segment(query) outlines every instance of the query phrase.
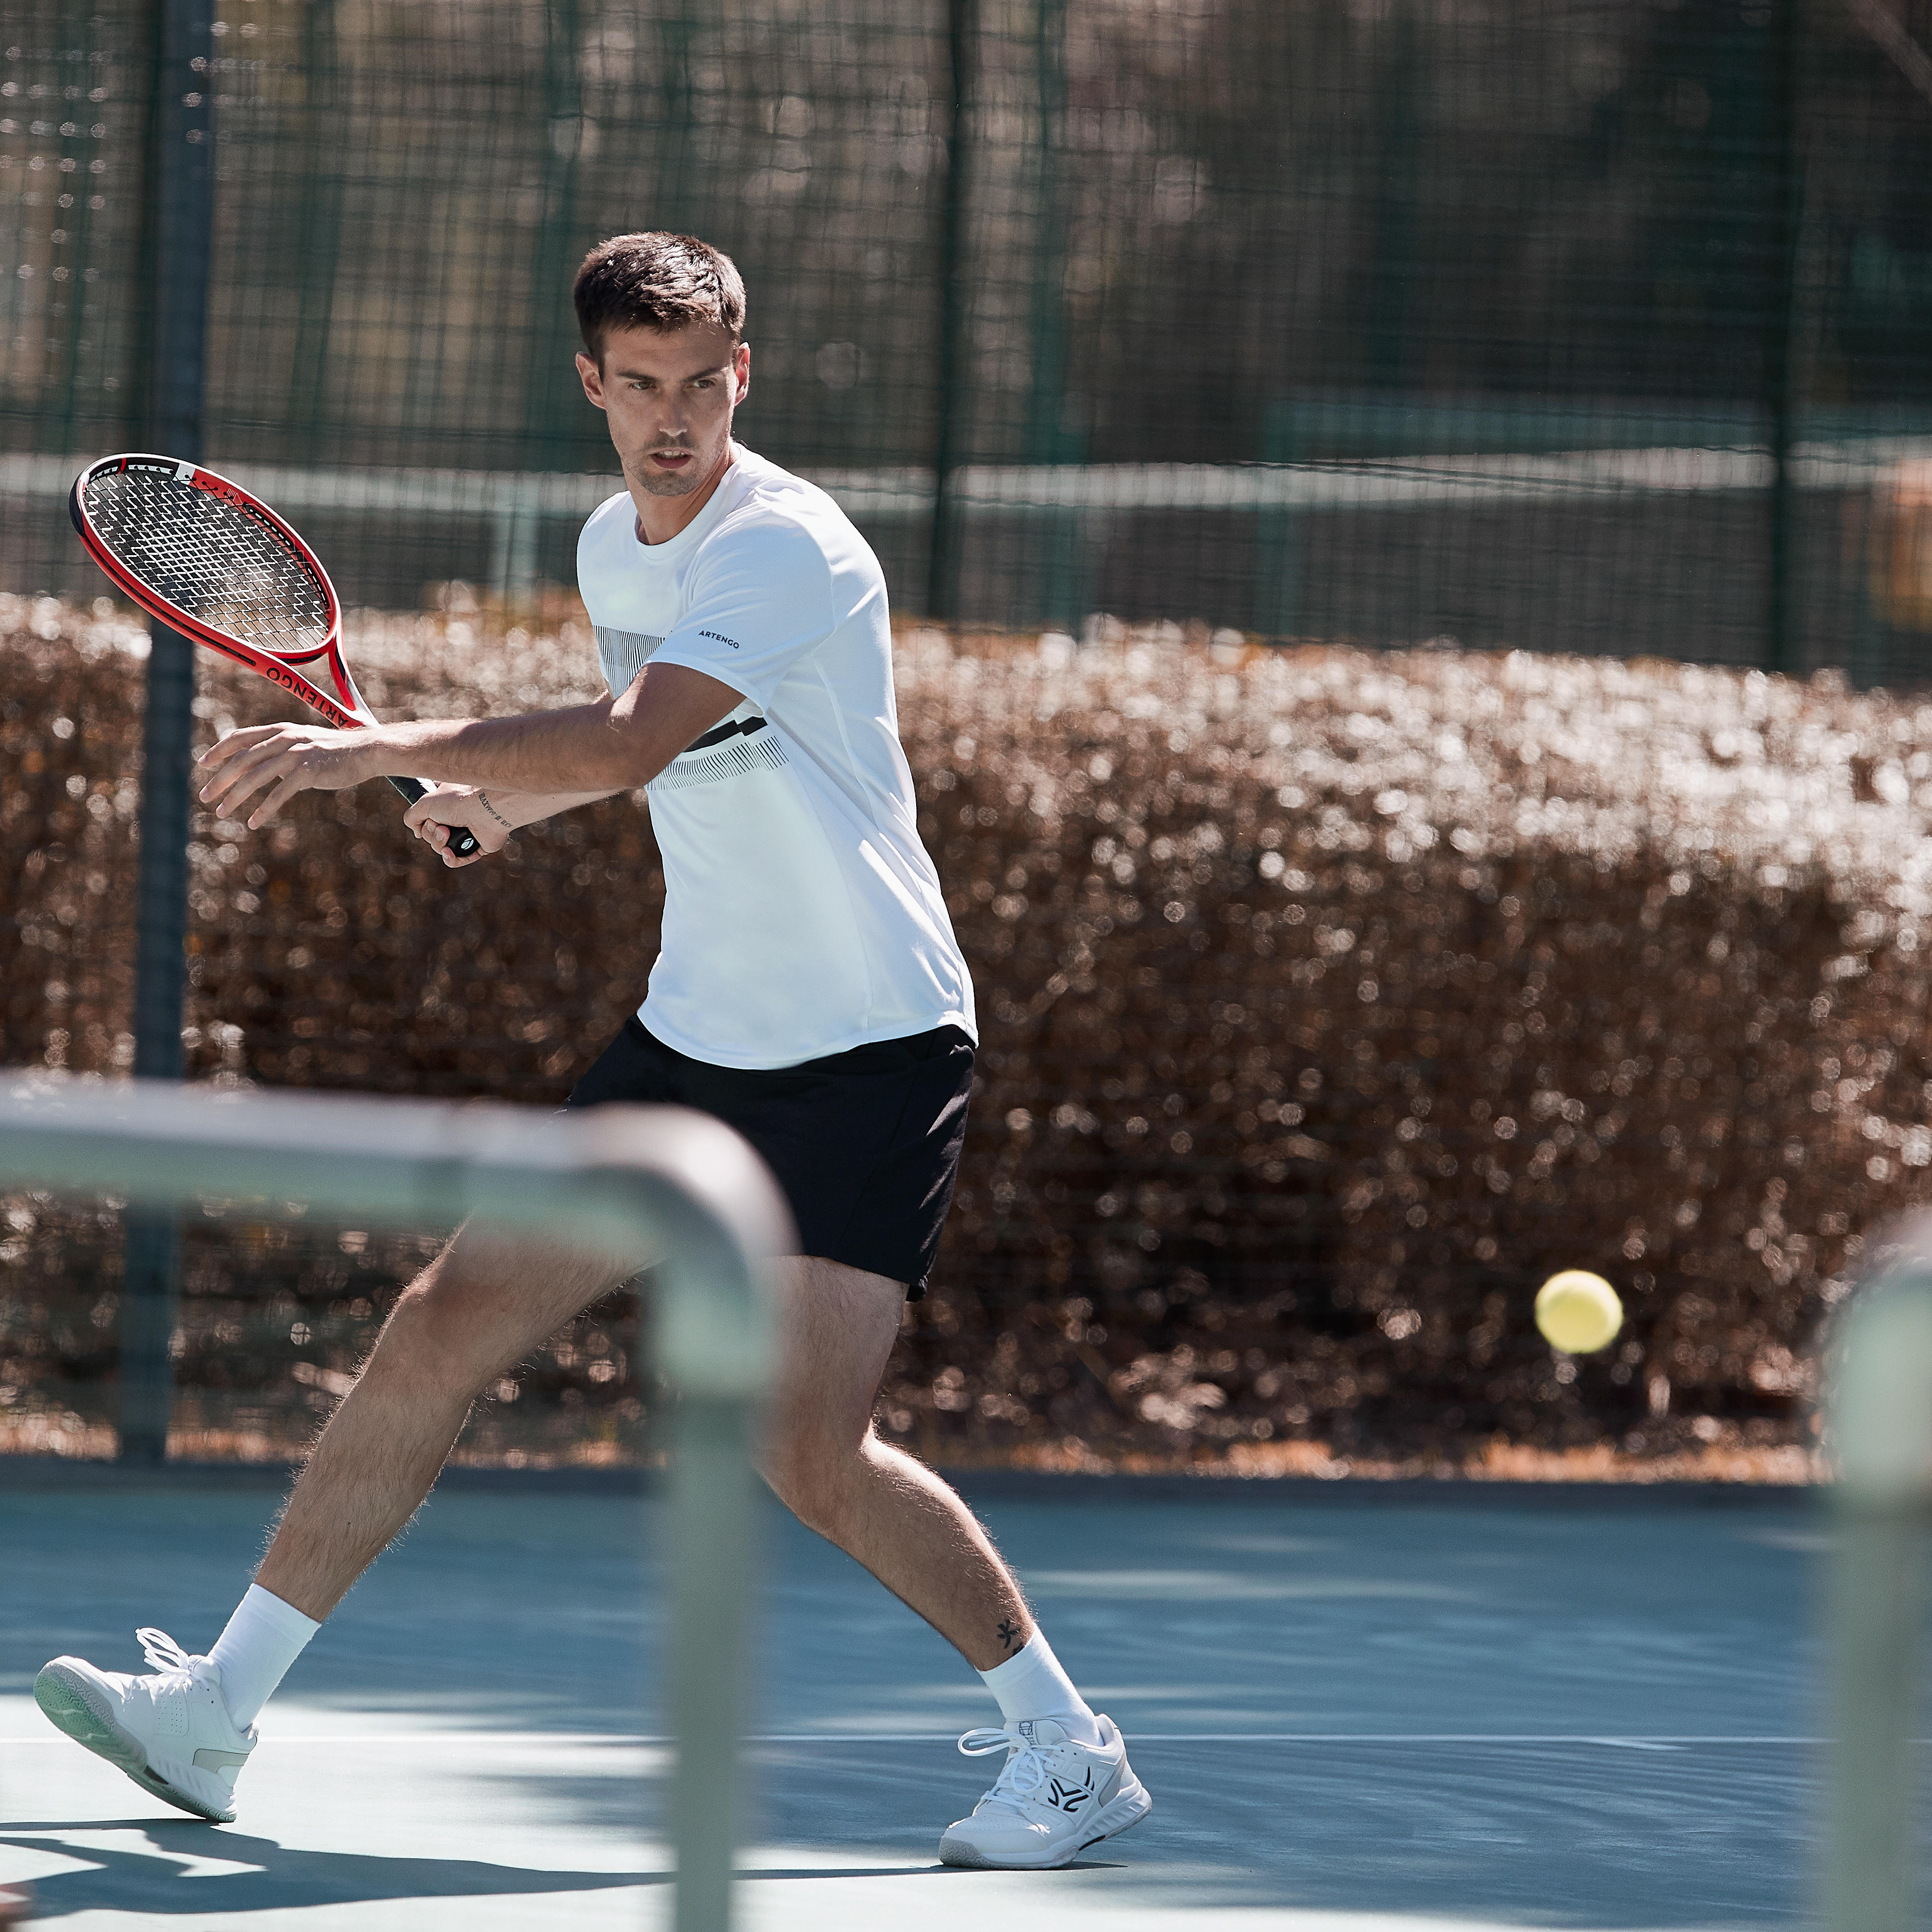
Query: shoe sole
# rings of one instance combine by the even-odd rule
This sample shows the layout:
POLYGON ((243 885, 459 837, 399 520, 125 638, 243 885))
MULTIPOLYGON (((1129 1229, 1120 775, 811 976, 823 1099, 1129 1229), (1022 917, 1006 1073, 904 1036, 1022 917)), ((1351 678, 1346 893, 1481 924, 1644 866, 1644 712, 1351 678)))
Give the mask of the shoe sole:
POLYGON ((145 1790, 172 1805, 214 1822, 233 1822, 234 1812, 215 1810, 175 1786, 151 1768, 143 1744, 118 1724, 102 1704, 98 1692, 85 1678, 50 1664, 39 1673, 34 1684, 34 1700, 50 1722, 67 1736, 114 1766, 145 1790))
POLYGON ((1065 1867, 1096 1843, 1122 1833, 1144 1821, 1152 1813, 1152 1801, 1137 1778, 1096 1816, 1085 1835, 1070 1842, 1052 1857, 1043 1859, 1001 1859, 943 1837, 939 1849, 941 1864, 956 1868, 988 1870, 1051 1870, 1065 1867))

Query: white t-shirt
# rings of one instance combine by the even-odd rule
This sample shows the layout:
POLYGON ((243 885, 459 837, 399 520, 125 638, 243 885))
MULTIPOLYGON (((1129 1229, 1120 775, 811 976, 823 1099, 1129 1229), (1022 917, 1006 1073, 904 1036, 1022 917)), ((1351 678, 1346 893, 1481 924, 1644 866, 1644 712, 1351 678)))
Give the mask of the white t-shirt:
POLYGON ((667 884, 662 945, 638 1016, 656 1037, 688 1057, 728 1067, 771 1069, 952 1024, 976 1039, 972 983, 953 934, 934 867, 918 835, 912 778, 898 737, 885 584, 874 554, 834 501, 818 488, 735 445, 735 461, 693 523, 663 544, 640 544, 631 497, 614 495, 591 515, 578 542, 578 578, 612 694, 626 690, 646 660, 692 667, 741 692, 744 701, 670 764, 646 788, 667 884))

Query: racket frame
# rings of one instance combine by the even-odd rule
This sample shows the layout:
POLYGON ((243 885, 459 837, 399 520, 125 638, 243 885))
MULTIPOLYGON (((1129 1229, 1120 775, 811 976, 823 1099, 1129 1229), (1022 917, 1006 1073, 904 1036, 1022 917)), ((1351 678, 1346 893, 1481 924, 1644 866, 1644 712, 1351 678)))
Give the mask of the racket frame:
MULTIPOLYGON (((234 481, 188 460, 130 452, 100 459, 81 472, 68 493, 70 519, 85 547, 106 574, 140 608, 184 635, 240 663, 296 696, 337 729, 364 728, 378 722, 362 698, 341 650, 341 609, 332 581, 317 556, 286 519, 234 481), (209 494, 265 526, 313 577, 323 593, 327 620, 322 641, 297 651, 280 652, 248 644, 181 608, 123 563, 94 524, 85 503, 87 487, 104 472, 122 472, 135 467, 166 474, 175 482, 209 494), (332 697, 296 666, 312 664, 322 659, 338 694, 332 697)), ((460 826, 449 829, 451 850, 465 856, 478 848, 474 834, 460 826)), ((412 803, 428 789, 418 780, 392 776, 389 783, 412 803)))

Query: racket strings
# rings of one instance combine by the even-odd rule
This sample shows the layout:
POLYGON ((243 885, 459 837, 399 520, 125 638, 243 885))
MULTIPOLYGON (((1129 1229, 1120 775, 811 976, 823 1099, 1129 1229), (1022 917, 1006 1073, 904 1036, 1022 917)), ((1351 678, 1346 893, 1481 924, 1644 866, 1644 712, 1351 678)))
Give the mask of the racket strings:
POLYGON ((256 648, 283 655, 313 651, 324 642, 331 624, 328 598, 313 571, 273 528, 226 500, 166 474, 130 470, 105 472, 86 485, 86 509, 91 521, 118 560, 176 608, 256 648))

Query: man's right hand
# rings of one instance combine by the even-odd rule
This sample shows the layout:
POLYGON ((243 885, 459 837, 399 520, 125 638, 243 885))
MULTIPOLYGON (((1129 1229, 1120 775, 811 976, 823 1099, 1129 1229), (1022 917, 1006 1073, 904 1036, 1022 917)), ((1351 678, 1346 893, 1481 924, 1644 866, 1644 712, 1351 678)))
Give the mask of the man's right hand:
POLYGON ((491 808, 487 790, 460 785, 434 785, 407 809, 404 822, 421 838, 440 854, 446 866, 453 870, 472 866, 501 850, 514 827, 491 808), (450 828, 467 827, 477 839, 478 850, 465 856, 454 856, 448 849, 450 828))

